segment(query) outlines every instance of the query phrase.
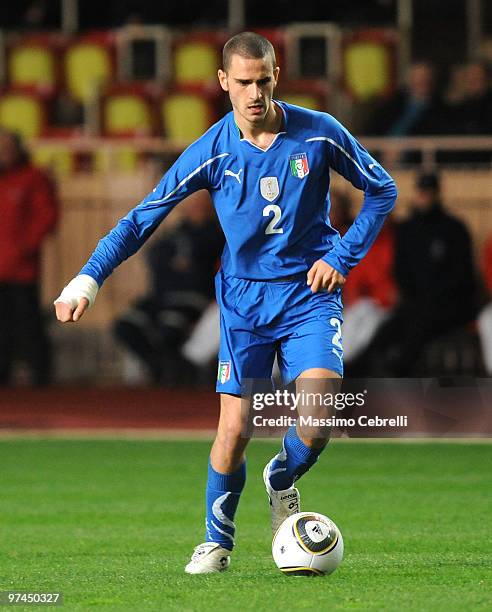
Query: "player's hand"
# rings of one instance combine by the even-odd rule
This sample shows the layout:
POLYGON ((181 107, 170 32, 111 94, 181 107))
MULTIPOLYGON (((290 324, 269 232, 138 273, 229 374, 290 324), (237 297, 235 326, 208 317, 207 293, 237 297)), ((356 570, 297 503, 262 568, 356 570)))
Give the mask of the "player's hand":
POLYGON ((346 280, 344 276, 323 260, 319 259, 311 267, 307 274, 307 284, 311 287, 311 291, 315 293, 320 290, 325 290, 330 293, 343 286, 346 280))
POLYGON ((95 279, 86 274, 80 274, 70 281, 64 288, 60 295, 54 302, 56 315, 58 320, 64 323, 69 322, 77 322, 83 315, 88 308, 94 303, 99 287, 95 279))
POLYGON ((67 303, 62 301, 58 301, 54 303, 55 308, 56 316, 58 320, 64 323, 69 322, 77 322, 83 315, 89 306, 89 302, 87 298, 82 297, 79 302, 76 308, 67 303))

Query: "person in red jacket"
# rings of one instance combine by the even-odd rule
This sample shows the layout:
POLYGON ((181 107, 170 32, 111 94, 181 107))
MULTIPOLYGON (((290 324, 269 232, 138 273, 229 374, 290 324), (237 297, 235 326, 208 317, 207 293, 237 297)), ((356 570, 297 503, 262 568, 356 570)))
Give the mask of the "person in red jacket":
POLYGON ((345 307, 343 328, 344 338, 344 355, 347 366, 347 372, 351 372, 351 365, 370 343, 381 325, 387 318, 395 305, 397 297, 397 286, 393 275, 394 257, 394 223, 388 219, 366 257, 351 273, 347 280, 343 291, 345 307))
MULTIPOLYGON (((344 349, 344 357, 347 372, 351 375, 352 363, 367 347, 380 326, 390 313, 396 302, 397 290, 393 275, 394 255, 394 223, 388 219, 365 258, 353 269, 347 279, 343 289, 343 297, 345 306, 343 327, 344 349)), ((330 217, 332 224, 343 236, 353 222, 351 212, 352 204, 350 199, 341 191, 334 189, 331 194, 331 204, 330 217)))
POLYGON ((0 332, 0 385, 7 385, 11 381, 12 367, 16 358, 22 359, 29 368, 32 385, 43 385, 49 383, 51 372, 51 355, 50 346, 44 328, 38 292, 41 247, 47 235, 55 226, 57 218, 57 200, 53 184, 41 170, 32 165, 18 135, 5 130, 0 130, 0 332))
POLYGON ((483 308, 478 317, 477 323, 479 336, 480 338, 485 368, 488 376, 492 376, 492 233, 488 238, 485 244, 482 257, 482 268, 485 284, 489 298, 488 304, 483 308))

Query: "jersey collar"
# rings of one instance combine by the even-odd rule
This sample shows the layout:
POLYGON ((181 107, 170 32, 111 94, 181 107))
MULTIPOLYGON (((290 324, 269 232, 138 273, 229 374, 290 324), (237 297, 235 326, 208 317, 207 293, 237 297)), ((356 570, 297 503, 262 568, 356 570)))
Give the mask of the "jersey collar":
POLYGON ((273 103, 277 105, 277 107, 281 109, 282 113, 282 120, 280 130, 274 137, 267 149, 263 149, 252 142, 246 138, 243 137, 241 132, 235 121, 234 117, 234 113, 232 111, 232 116, 233 122, 235 129, 240 141, 248 144, 253 147, 257 150, 264 153, 270 150, 274 145, 277 141, 278 137, 287 133, 287 113, 285 108, 283 104, 276 100, 272 100, 273 103))

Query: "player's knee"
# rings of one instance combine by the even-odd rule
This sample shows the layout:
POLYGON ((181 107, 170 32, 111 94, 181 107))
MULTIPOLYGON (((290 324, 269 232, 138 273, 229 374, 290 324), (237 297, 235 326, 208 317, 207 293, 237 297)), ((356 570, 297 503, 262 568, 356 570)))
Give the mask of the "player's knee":
POLYGON ((244 435, 242 424, 240 421, 233 420, 220 428, 218 434, 218 440, 224 451, 227 455, 231 457, 242 454, 247 444, 247 440, 244 435))
POLYGON ((242 445, 243 435, 243 431, 241 422, 234 422, 227 425, 223 430, 223 437, 227 446, 234 447, 242 445))

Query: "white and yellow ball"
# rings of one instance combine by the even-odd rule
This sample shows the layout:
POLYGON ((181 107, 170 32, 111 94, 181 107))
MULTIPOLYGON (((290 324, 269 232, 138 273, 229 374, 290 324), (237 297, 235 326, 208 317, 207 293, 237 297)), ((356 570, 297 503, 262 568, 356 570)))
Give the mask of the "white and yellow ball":
POLYGON ((274 536, 272 544, 272 552, 275 563, 284 574, 297 576, 304 575, 324 575, 331 574, 342 561, 344 548, 342 534, 334 522, 324 515, 314 512, 301 512, 288 517, 281 525, 274 536))

